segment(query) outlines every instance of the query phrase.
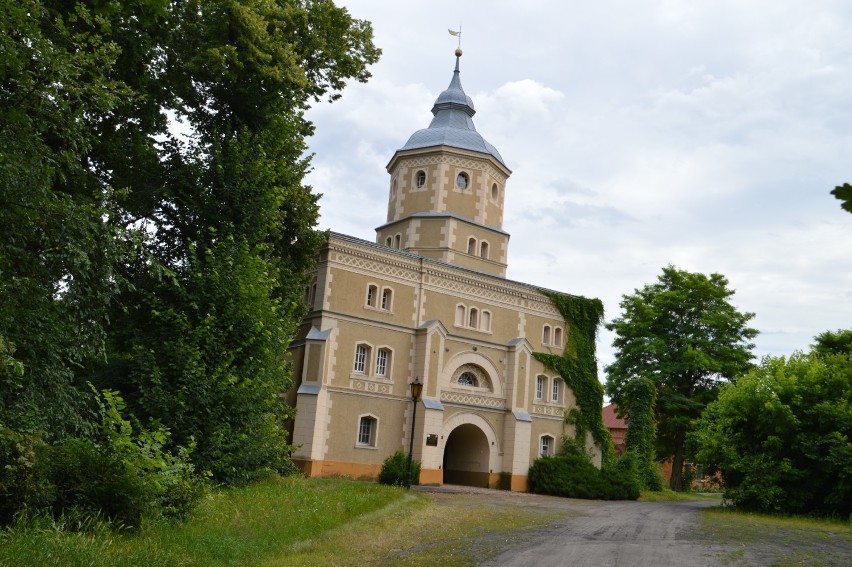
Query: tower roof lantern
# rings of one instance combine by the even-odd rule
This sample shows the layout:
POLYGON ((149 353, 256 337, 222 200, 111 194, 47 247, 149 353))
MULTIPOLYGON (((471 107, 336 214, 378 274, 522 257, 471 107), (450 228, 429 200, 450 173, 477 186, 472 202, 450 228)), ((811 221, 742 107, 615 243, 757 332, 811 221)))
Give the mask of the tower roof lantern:
POLYGON ((506 165, 496 148, 482 137, 476 130, 472 118, 475 113, 473 101, 464 91, 461 85, 459 63, 462 52, 460 48, 455 51, 456 61, 452 79, 447 89, 438 96, 432 108, 433 118, 428 128, 419 130, 413 134, 400 150, 406 150, 439 146, 445 146, 485 153, 492 156, 504 166, 506 165))

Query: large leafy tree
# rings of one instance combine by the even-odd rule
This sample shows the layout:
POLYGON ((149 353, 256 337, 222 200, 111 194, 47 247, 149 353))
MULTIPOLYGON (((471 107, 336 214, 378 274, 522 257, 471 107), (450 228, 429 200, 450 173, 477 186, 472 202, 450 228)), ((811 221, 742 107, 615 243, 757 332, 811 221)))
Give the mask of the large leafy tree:
MULTIPOLYGON (((303 112, 315 101, 338 98, 347 80, 367 80, 367 66, 378 58, 370 26, 327 0, 159 0, 78 2, 73 0, 3 1, 3 105, 3 211, 13 222, 4 223, 0 354, 4 383, 19 393, 3 396, 21 407, 39 408, 39 397, 23 400, 24 382, 45 383, 39 391, 50 392, 57 381, 72 395, 84 380, 122 391, 135 418, 168 426, 176 443, 196 442, 195 462, 225 481, 239 480, 282 463, 282 421, 289 414, 279 395, 290 379, 281 357, 302 312, 301 288, 323 234, 315 231, 318 197, 302 180, 310 165, 305 140, 313 131, 303 112)), ((56 422, 47 418, 39 427, 56 429, 56 422)))
POLYGON ((622 315, 605 326, 614 333, 615 361, 605 368, 607 375, 606 390, 623 414, 630 416, 630 383, 643 377, 656 385, 657 449, 658 458, 672 457, 673 463, 670 487, 676 490, 682 489, 681 473, 685 455, 685 438, 706 405, 716 398, 720 384, 735 378, 750 368, 752 340, 758 332, 747 325, 753 314, 739 312, 729 301, 734 292, 729 288, 727 279, 719 274, 706 275, 684 271, 668 265, 655 282, 622 297, 622 315))
POLYGON ((815 350, 809 354, 796 353, 790 357, 766 357, 757 368, 722 390, 717 401, 710 404, 698 424, 694 436, 700 460, 721 469, 726 497, 739 506, 762 511, 796 513, 815 513, 847 517, 852 511, 852 364, 850 351, 836 354, 815 350))
POLYGON ((852 185, 845 183, 843 185, 837 186, 831 192, 837 199, 841 201, 841 207, 852 214, 852 185))

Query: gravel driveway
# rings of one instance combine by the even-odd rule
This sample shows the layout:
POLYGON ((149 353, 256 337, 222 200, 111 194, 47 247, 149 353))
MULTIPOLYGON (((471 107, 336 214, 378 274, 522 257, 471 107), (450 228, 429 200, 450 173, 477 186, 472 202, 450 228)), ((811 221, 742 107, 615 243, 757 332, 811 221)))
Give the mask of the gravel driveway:
POLYGON ((807 537, 790 539, 789 534, 760 531, 738 541, 737 537, 724 539, 702 533, 699 510, 720 505, 712 500, 657 502, 616 501, 612 502, 582 500, 464 487, 447 486, 433 489, 421 487, 417 489, 432 492, 436 500, 452 501, 454 493, 481 494, 491 506, 521 506, 540 510, 544 513, 566 513, 561 518, 542 527, 519 534, 491 534, 469 543, 476 556, 491 558, 478 564, 489 567, 622 566, 684 567, 726 565, 801 565, 796 559, 797 553, 812 545, 821 553, 820 565, 850 565, 852 554, 848 539, 820 540, 812 541, 807 537))

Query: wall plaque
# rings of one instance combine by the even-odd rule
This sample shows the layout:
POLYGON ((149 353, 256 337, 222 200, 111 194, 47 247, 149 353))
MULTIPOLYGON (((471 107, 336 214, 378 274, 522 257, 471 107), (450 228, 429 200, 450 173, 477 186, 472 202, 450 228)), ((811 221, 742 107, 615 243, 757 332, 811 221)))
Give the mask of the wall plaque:
POLYGON ((426 445, 429 446, 437 446, 438 444, 438 438, 437 434, 427 434, 426 441, 426 445))

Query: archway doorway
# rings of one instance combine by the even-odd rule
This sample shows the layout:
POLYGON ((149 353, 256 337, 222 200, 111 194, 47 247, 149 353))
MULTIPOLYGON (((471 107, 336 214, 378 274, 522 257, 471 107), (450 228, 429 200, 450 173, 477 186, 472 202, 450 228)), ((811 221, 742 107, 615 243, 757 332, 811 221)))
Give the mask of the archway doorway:
POLYGON ((458 426, 450 433, 445 444, 443 460, 443 483, 483 487, 489 487, 489 474, 490 448, 488 439, 483 431, 477 425, 466 423, 458 426))

